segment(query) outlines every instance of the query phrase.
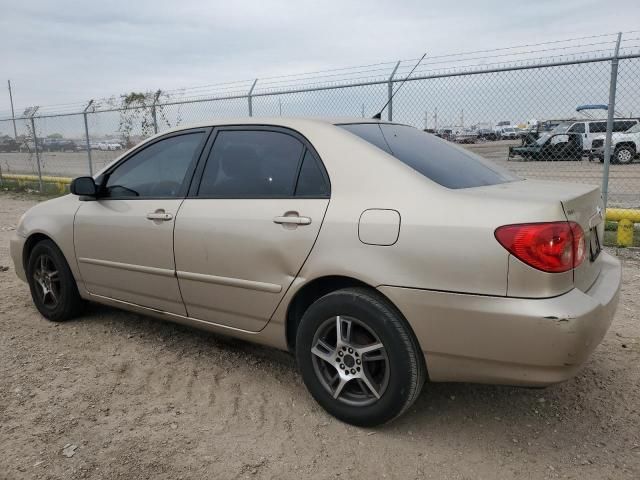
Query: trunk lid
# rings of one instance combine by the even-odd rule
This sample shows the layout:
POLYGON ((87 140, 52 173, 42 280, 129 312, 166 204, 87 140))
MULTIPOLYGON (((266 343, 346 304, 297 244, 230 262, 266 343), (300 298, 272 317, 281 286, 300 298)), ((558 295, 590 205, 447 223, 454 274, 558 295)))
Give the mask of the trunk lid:
POLYGON ((601 269, 600 252, 604 240, 605 214, 599 187, 591 187, 583 193, 561 202, 568 220, 576 222, 582 227, 585 237, 586 256, 584 262, 574 270, 574 286, 583 291, 588 290, 599 275, 601 269))

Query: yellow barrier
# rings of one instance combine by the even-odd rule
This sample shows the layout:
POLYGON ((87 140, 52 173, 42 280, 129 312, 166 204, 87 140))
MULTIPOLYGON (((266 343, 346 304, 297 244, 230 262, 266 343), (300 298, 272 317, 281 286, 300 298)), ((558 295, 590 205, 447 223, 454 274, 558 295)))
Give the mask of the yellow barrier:
MULTIPOLYGON (((71 178, 65 177, 42 176, 42 193, 50 193, 63 195, 63 194, 68 193, 68 187, 72 180, 71 178)), ((17 184, 19 188, 24 188, 28 187, 40 190, 40 178, 36 175, 10 174, 1 174, 0 180, 12 184, 17 184)))
POLYGON ((640 223, 640 210, 612 208, 608 208, 606 211, 606 221, 618 221, 617 236, 617 242, 618 246, 630 247, 633 246, 634 227, 634 223, 640 223))
MULTIPOLYGON (((9 174, 2 174, 2 178, 8 180, 20 181, 27 182, 39 182, 39 176, 35 175, 9 174)), ((42 181, 48 183, 53 183, 70 184, 73 179, 66 177, 42 176, 42 181)))

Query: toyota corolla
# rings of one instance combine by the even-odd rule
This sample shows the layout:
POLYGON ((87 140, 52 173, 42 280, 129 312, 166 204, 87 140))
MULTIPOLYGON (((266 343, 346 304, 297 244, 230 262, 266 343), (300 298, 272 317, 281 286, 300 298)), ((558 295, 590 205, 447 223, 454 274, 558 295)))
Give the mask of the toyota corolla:
POLYGON ((576 373, 602 339, 612 320, 617 303, 621 274, 620 263, 601 249, 604 228, 602 199, 598 187, 520 179, 467 150, 406 125, 364 119, 336 121, 288 118, 250 118, 176 129, 151 138, 127 152, 94 177, 79 177, 71 183, 72 194, 39 204, 24 214, 10 243, 17 274, 28 283, 37 310, 50 321, 62 321, 81 315, 84 301, 97 302, 292 351, 311 395, 329 412, 345 422, 369 427, 391 420, 405 411, 418 396, 426 380, 544 386, 568 379, 576 373))

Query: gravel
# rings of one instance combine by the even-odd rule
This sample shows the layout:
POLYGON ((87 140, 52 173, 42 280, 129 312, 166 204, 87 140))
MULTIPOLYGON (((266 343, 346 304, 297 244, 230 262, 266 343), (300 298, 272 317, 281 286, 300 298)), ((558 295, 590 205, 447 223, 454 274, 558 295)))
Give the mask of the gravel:
POLYGON ((27 286, 16 278, 8 253, 8 240, 20 215, 35 202, 34 197, 1 193, 0 206, 0 265, 11 267, 0 273, 0 479, 106 479, 356 478, 508 479, 513 478, 640 479, 640 254, 623 250, 624 282, 618 313, 605 340, 575 379, 543 390, 464 384, 427 384, 416 404, 403 417, 381 428, 368 430, 342 424, 322 411, 307 393, 289 354, 100 306, 91 306, 82 318, 58 325, 44 320, 32 306, 27 286))

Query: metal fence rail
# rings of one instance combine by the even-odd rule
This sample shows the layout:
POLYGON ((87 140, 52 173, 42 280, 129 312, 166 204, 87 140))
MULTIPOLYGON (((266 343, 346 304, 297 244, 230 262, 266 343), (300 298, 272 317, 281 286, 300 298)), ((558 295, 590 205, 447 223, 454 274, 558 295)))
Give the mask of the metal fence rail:
POLYGON ((640 32, 627 32, 449 55, 427 58, 409 78, 415 59, 325 71, 249 80, 175 90, 134 93, 62 107, 28 107, 21 116, 8 115, 0 121, 0 173, 75 176, 97 172, 128 148, 153 134, 176 126, 224 117, 263 116, 330 116, 371 117, 389 100, 401 81, 407 81, 385 110, 383 118, 424 128, 502 165, 523 177, 601 184, 611 207, 640 208, 640 127, 633 133, 640 116, 640 32))

